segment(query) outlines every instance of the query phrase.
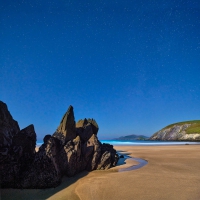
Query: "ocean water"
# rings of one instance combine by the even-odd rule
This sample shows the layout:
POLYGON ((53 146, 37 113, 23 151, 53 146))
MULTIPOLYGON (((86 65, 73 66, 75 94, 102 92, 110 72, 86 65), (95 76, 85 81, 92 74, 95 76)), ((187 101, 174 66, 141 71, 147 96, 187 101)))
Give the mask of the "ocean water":
MULTIPOLYGON (((100 140, 102 144, 103 143, 108 143, 114 146, 154 146, 171 145, 188 145, 186 144, 193 145, 198 145, 196 144, 200 145, 200 142, 191 142, 183 141, 185 142, 180 141, 182 142, 176 141, 137 141, 139 140, 131 141, 126 141, 110 140, 100 140)), ((41 146, 43 143, 43 141, 38 140, 37 142, 37 146, 41 146)))
POLYGON ((185 142, 181 141, 180 142, 178 141, 141 141, 137 140, 133 141, 126 141, 110 140, 103 140, 100 142, 104 143, 108 143, 115 146, 154 146, 171 145, 184 145, 188 144, 192 145, 196 144, 200 144, 200 142, 191 142, 183 141, 185 142))

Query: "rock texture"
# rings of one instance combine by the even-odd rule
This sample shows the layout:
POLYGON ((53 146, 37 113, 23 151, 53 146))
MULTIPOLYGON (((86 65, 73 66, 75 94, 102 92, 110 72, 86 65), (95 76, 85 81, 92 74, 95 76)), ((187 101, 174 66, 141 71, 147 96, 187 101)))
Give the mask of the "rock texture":
POLYGON ((183 124, 176 124, 172 126, 168 127, 165 128, 157 132, 150 137, 149 140, 155 140, 172 141, 200 141, 200 134, 198 133, 187 134, 186 131, 186 129, 190 127, 192 125, 189 123, 185 123, 183 124))
POLYGON ((98 125, 94 119, 88 119, 80 120, 75 125, 75 121, 73 109, 71 105, 63 117, 57 129, 53 135, 46 135, 43 140, 44 142, 39 149, 39 151, 35 153, 36 137, 33 124, 20 131, 18 124, 12 117, 7 109, 7 105, 0 101, 0 131, 1 142, 0 155, 0 165, 1 187, 12 188, 44 188, 55 187, 59 185, 63 176, 73 176, 81 171, 85 170, 108 169, 116 165, 119 158, 113 146, 108 144, 101 144, 97 137, 98 125))
POLYGON ((36 133, 35 133, 33 125, 28 126, 20 131, 18 124, 12 117, 7 108, 6 104, 1 101, 0 102, 0 158, 0 167, 1 187, 18 187, 19 183, 21 179, 22 172, 28 170, 29 164, 33 162, 35 155, 36 133))
POLYGON ((62 141, 63 144, 68 141, 74 139, 76 136, 75 122, 73 108, 74 107, 70 106, 67 111, 64 115, 56 131, 53 135, 55 137, 62 141))
POLYGON ((98 129, 99 129, 98 125, 94 119, 86 119, 82 120, 79 120, 76 125, 76 130, 78 135, 80 135, 81 139, 84 141, 90 140, 89 139, 93 134, 96 135, 97 135, 98 129))
POLYGON ((10 113, 7 108, 7 105, 1 101, 0 102, 0 150, 2 147, 7 148, 12 144, 12 140, 13 136, 19 132, 20 130, 18 123, 12 117, 10 113))

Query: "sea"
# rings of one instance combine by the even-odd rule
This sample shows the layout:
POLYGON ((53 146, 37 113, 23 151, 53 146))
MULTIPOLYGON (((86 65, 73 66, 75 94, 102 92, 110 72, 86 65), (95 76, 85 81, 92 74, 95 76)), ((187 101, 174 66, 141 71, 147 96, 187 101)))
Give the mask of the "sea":
MULTIPOLYGON (((149 141, 145 140, 147 141, 133 140, 126 141, 122 140, 124 141, 116 140, 100 140, 101 143, 108 143, 114 146, 161 146, 168 145, 166 146, 173 145, 200 145, 200 142, 196 142, 182 141, 149 141)), ((41 146, 43 143, 43 141, 39 140, 37 142, 37 146, 41 146)))

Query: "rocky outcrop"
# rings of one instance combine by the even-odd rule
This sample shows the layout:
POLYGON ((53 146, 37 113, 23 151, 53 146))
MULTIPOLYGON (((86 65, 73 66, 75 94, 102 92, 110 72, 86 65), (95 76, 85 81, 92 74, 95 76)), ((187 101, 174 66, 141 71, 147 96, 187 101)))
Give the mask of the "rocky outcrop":
POLYGON ((81 140, 85 141, 89 140, 89 139, 93 134, 96 135, 97 135, 98 129, 99 129, 98 125, 94 119, 85 119, 83 120, 79 120, 76 125, 76 130, 77 134, 81 137, 81 140))
POLYGON ((12 117, 10 113, 7 108, 7 105, 1 101, 0 102, 0 150, 6 151, 5 148, 7 149, 12 143, 12 139, 14 135, 18 133, 20 130, 18 123, 12 117), (5 149, 2 149, 3 148, 5 149))
POLYGON ((30 163, 32 163, 34 159, 35 155, 36 133, 35 133, 33 125, 28 126, 20 131, 18 124, 12 117, 7 108, 6 104, 0 101, 0 136, 1 140, 0 149, 0 167, 1 187, 17 187, 21 179, 22 172, 28 170, 30 163))
POLYGON ((119 157, 118 156, 116 153, 116 151, 114 150, 112 145, 108 144, 106 144, 104 143, 101 147, 101 155, 102 155, 97 167, 97 169, 108 169, 116 165, 119 157))
POLYGON ((200 141, 200 135, 199 133, 195 133, 195 130, 194 133, 186 133, 188 132, 187 130, 196 124, 192 120, 191 124, 190 122, 182 123, 184 122, 180 123, 174 124, 166 127, 157 132, 150 137, 149 140, 153 140, 170 141, 200 141))
POLYGON ((33 161, 28 170, 23 172, 20 183, 20 188, 45 188, 54 187, 58 186, 61 182, 62 175, 58 160, 58 156, 56 156, 59 152, 61 141, 58 139, 54 137, 50 137, 40 148, 38 152, 37 152, 33 161))
POLYGON ((74 115, 73 108, 74 107, 70 106, 65 114, 62 119, 59 126, 58 127, 56 131, 53 135, 53 137, 55 137, 62 141, 63 145, 64 144, 68 141, 74 139, 76 137, 75 120, 74 115))
POLYGON ((108 169, 116 165, 119 158, 113 146, 108 144, 101 144, 97 137, 98 125, 94 119, 88 119, 80 120, 75 125, 75 121, 73 109, 71 105, 63 117, 59 126, 53 135, 46 135, 43 140, 44 142, 40 147, 38 152, 35 152, 36 136, 33 125, 31 125, 20 131, 17 122, 13 120, 5 104, 2 102, 0 120, 1 118, 1 137, 6 136, 8 142, 2 144, 0 151, 1 152, 0 165, 1 187, 24 188, 44 188, 55 187, 59 185, 63 176, 72 176, 84 170, 92 171, 93 170, 108 169))

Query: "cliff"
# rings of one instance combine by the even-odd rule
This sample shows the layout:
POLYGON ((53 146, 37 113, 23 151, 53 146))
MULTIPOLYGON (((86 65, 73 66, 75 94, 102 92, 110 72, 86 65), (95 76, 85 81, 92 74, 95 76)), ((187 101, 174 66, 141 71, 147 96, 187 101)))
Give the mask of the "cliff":
POLYGON ((181 122, 169 125, 155 133, 148 139, 150 140, 154 140, 173 141, 200 141, 200 120, 192 120, 194 121, 189 121, 181 122))

